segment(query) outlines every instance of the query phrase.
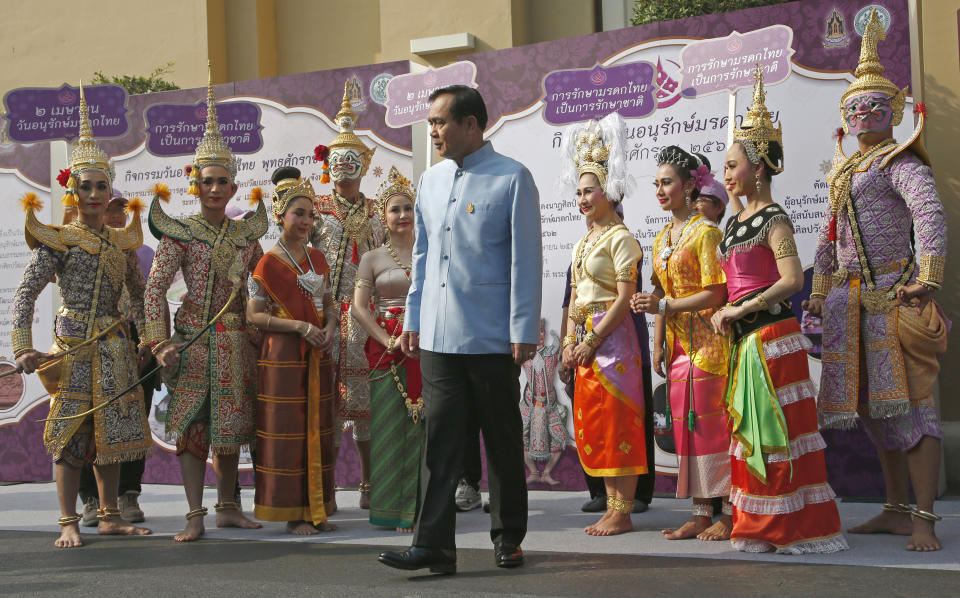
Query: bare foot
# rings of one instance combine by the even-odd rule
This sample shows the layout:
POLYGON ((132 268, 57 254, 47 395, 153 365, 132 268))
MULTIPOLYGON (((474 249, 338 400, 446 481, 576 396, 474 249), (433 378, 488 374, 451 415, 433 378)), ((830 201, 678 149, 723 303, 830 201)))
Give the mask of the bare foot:
POLYGON ((678 529, 668 529, 662 530, 662 534, 669 540, 675 540, 692 538, 697 536, 711 526, 712 518, 703 516, 693 516, 693 518, 678 529))
POLYGON ((232 527, 246 529, 257 529, 262 528, 262 524, 248 519, 240 510, 230 509, 221 511, 216 514, 216 526, 221 528, 226 527, 232 527))
POLYGON ((864 534, 883 533, 899 535, 911 535, 914 531, 914 525, 911 521, 911 515, 904 513, 898 513, 887 511, 883 511, 865 523, 847 529, 848 533, 857 534, 864 534))
POLYGON ((937 551, 941 549, 941 545, 935 534, 934 527, 934 522, 929 521, 918 518, 914 518, 913 523, 913 529, 911 537, 906 546, 906 550, 923 552, 932 551, 937 551))
POLYGON ((548 474, 545 473, 541 475, 540 480, 541 482, 549 484, 551 486, 555 486, 560 484, 560 481, 553 478, 548 474))
POLYGON ((183 532, 173 537, 176 542, 190 542, 196 540, 205 534, 205 529, 203 517, 195 517, 188 520, 183 532))
POLYGON ((294 535, 303 536, 319 534, 320 532, 313 524, 305 521, 292 521, 287 523, 287 531, 294 535))
POLYGON ((396 531, 400 533, 412 533, 414 530, 413 526, 409 526, 411 527, 396 527, 396 531))
POLYGON ((538 483, 542 481, 540 473, 535 471, 536 472, 532 472, 527 476, 526 481, 527 484, 538 483))
POLYGON ((127 522, 119 515, 115 515, 104 519, 100 519, 98 525, 98 534, 103 535, 149 535, 153 532, 147 528, 135 526, 127 522))
POLYGON ((64 526, 61 527, 61 536, 54 542, 54 546, 58 548, 71 548, 84 546, 80 536, 78 523, 64 526))
POLYGON ((696 536, 698 540, 707 541, 716 541, 729 540, 731 535, 732 527, 732 516, 728 515, 723 515, 721 519, 696 536))
POLYGON ((601 518, 594 524, 585 527, 583 531, 588 534, 593 535, 596 527, 609 518, 616 512, 611 509, 608 509, 601 518))
POLYGON ((612 510, 609 517, 604 517, 598 523, 593 526, 593 530, 587 534, 597 536, 607 536, 616 535, 632 531, 634 529, 629 514, 620 513, 612 510))

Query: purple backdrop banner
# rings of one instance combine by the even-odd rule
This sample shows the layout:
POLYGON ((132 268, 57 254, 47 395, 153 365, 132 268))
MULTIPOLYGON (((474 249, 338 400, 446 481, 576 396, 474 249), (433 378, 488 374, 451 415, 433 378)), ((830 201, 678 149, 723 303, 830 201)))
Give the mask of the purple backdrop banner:
MULTIPOLYGON (((4 97, 9 138, 17 142, 26 143, 59 139, 71 140, 78 136, 79 126, 78 110, 80 98, 79 89, 65 84, 59 88, 22 88, 9 91, 4 97)), ((83 88, 95 137, 117 137, 126 133, 128 126, 126 115, 127 92, 123 88, 114 84, 83 88)))
MULTIPOLYGON (((156 104, 147 108, 144 114, 147 134, 147 148, 150 153, 159 156, 189 155, 194 153, 201 139, 205 129, 208 109, 205 101, 195 104, 156 104)), ((249 154, 262 148, 263 142, 260 132, 263 127, 260 123, 261 109, 251 101, 221 102, 217 107, 219 129, 225 141, 234 153, 249 154)))
POLYGON ((657 103, 654 98, 656 69, 651 63, 640 61, 612 67, 595 66, 591 69, 572 69, 552 72, 543 79, 543 84, 546 107, 543 116, 550 124, 565 124, 588 119, 597 119, 616 111, 625 117, 641 117, 649 115, 656 109, 657 103))

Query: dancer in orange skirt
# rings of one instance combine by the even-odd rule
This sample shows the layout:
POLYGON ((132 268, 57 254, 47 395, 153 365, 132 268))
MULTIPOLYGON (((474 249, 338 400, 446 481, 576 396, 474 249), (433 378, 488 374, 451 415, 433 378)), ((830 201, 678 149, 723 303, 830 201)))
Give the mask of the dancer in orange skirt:
POLYGON ((771 176, 783 171, 782 129, 774 129, 764 102, 762 71, 758 70, 753 103, 726 156, 725 178, 733 212, 719 248, 731 304, 714 314, 711 321, 717 332, 732 332, 734 342, 729 370, 726 403, 732 424, 731 461, 732 545, 745 552, 774 551, 791 554, 836 552, 847 548, 832 490, 827 481, 823 439, 818 430, 815 389, 809 377, 806 349, 812 346, 803 334, 787 300, 802 288, 803 274, 788 214, 770 198, 771 176), (738 196, 748 197, 745 209, 738 196))
POLYGON ((642 259, 642 249, 614 211, 623 196, 627 182, 623 147, 624 125, 618 114, 614 113, 600 121, 572 126, 566 133, 562 151, 569 161, 564 165, 563 182, 576 186, 576 194, 581 211, 592 223, 590 231, 574 246, 571 285, 571 305, 563 347, 563 364, 577 370, 574 403, 574 429, 579 456, 584 469, 590 475, 606 478, 607 510, 599 522, 584 529, 587 534, 606 536, 633 530, 630 518, 638 475, 647 473, 640 349, 636 332, 628 315, 630 296, 636 291, 637 263, 642 259))

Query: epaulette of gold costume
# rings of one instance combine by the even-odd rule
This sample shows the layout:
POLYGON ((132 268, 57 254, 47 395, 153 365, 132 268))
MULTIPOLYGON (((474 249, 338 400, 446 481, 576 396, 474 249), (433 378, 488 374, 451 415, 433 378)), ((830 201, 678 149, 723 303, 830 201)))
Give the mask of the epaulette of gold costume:
MULTIPOLYGON (((884 68, 880 62, 878 50, 879 42, 886 39, 885 30, 874 8, 864 31, 858 65, 854 74, 856 78, 841 97, 840 106, 843 133, 850 133, 843 111, 846 100, 852 96, 872 92, 881 93, 891 98, 891 107, 893 111, 891 126, 897 126, 902 120, 907 88, 900 89, 891 81, 883 76, 884 68)), ((917 123, 913 132, 907 140, 900 144, 892 143, 877 149, 854 168, 854 172, 863 172, 869 169, 875 160, 881 159, 881 169, 886 168, 894 158, 908 148, 924 163, 930 167, 931 161, 922 143, 921 136, 925 123, 926 107, 923 103, 916 105, 914 111, 918 116, 917 123)), ((827 178, 832 183, 848 159, 842 148, 842 135, 838 135, 832 165, 832 170, 827 178)))
POLYGON ((408 197, 415 202, 416 194, 416 190, 409 179, 402 175, 395 166, 391 166, 391 168, 386 179, 378 188, 376 195, 376 207, 382 221, 386 225, 386 202, 391 196, 398 195, 402 195, 408 197))
MULTIPOLYGON (((36 217, 35 211, 43 206, 34 194, 28 194, 20 200, 26 213, 25 238, 28 247, 32 250, 41 244, 56 251, 67 251, 70 247, 79 246, 89 254, 95 255, 100 252, 102 237, 87 229, 69 224, 61 226, 42 224, 36 217)), ((135 250, 141 248, 143 241, 142 229, 139 212, 135 212, 126 227, 120 229, 104 226, 103 235, 108 241, 122 250, 135 250)))
MULTIPOLYGON (((151 205, 148 217, 148 224, 152 235, 159 240, 166 236, 182 242, 189 242, 195 239, 212 244, 215 240, 216 234, 211 232, 210 227, 201 222, 202 218, 197 215, 180 218, 171 217, 162 209, 160 197, 155 197, 151 205)), ((231 219, 227 235, 236 246, 243 246, 262 237, 268 231, 269 221, 263 202, 259 200, 256 211, 252 217, 236 220, 231 219)))
POLYGON ((763 85, 763 74, 762 67, 758 64, 755 71, 755 82, 752 100, 752 104, 748 110, 741 127, 735 127, 733 136, 734 140, 741 143, 751 163, 758 164, 761 158, 774 173, 779 173, 783 171, 783 166, 777 166, 769 157, 769 145, 774 142, 782 147, 782 124, 778 123, 777 128, 773 126, 771 114, 765 106, 766 95, 763 85))

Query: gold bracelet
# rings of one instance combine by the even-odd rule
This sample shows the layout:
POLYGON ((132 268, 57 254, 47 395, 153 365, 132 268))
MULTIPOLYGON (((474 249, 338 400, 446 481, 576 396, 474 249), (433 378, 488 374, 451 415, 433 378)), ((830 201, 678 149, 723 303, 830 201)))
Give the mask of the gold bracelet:
POLYGON ((756 301, 758 306, 763 310, 769 310, 769 305, 767 301, 761 293, 756 296, 756 301))
POLYGON ((562 341, 561 350, 565 349, 568 346, 576 344, 576 335, 566 335, 562 341))
POLYGON ((388 336, 387 342, 385 346, 387 351, 389 352, 393 352, 397 338, 397 337, 392 336, 388 336))
POLYGON ((268 314, 268 318, 263 328, 264 330, 268 330, 269 329, 272 318, 272 314, 268 314))
POLYGON ((152 348, 151 352, 155 356, 164 348, 169 344, 169 339, 162 341, 152 348))
POLYGON ((598 345, 602 343, 603 338, 595 334, 593 330, 587 332, 583 340, 584 343, 595 349, 598 345))

